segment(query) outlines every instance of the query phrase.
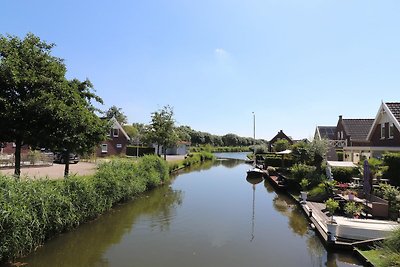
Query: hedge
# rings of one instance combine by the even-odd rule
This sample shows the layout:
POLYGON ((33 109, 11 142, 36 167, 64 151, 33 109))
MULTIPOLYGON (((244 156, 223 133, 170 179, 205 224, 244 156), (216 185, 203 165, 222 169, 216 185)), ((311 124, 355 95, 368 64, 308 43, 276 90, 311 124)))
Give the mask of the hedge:
POLYGON ((388 166, 388 169, 384 172, 383 177, 389 179, 391 184, 393 185, 400 186, 400 153, 389 153, 384 155, 384 164, 388 166))
POLYGON ((47 239, 74 228, 80 224, 95 218, 100 214, 110 209, 114 204, 130 199, 147 190, 161 184, 169 178, 167 163, 156 156, 145 156, 135 163, 129 160, 115 160, 102 164, 95 175, 83 177, 72 177, 62 180, 17 180, 11 177, 0 176, 0 263, 28 254, 44 243, 47 239))
POLYGON ((127 146, 126 151, 126 155, 129 156, 137 156, 137 152, 139 156, 140 157, 141 157, 145 155, 151 155, 155 154, 155 148, 151 147, 132 146, 131 146, 127 146))

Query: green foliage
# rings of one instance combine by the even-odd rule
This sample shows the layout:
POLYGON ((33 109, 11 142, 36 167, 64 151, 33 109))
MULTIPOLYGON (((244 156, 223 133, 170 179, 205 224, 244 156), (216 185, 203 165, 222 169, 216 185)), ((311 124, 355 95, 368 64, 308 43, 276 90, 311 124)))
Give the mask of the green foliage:
POLYGON ((290 145, 288 140, 284 139, 280 139, 276 141, 273 145, 274 151, 276 152, 280 152, 285 150, 289 148, 290 145))
POLYGON ((400 186, 400 153, 389 153, 384 155, 384 164, 388 166, 388 168, 386 171, 383 175, 384 178, 390 179, 391 184, 398 186, 400 186))
POLYGON ((119 108, 114 105, 113 104, 106 112, 106 118, 110 119, 113 117, 122 125, 126 124, 127 122, 127 116, 123 113, 121 108, 119 108))
POLYGON ((256 154, 264 154, 268 153, 268 147, 265 145, 257 145, 252 148, 252 149, 255 155, 256 154))
POLYGON ((311 199, 317 201, 322 201, 328 199, 331 195, 331 185, 327 182, 325 181, 318 184, 309 191, 308 196, 311 199))
POLYGON ((204 152, 196 153, 192 153, 187 156, 187 158, 183 161, 183 165, 187 167, 195 164, 200 163, 207 160, 214 160, 215 156, 212 153, 203 151, 204 152))
POLYGON ((298 163, 305 164, 306 164, 311 161, 310 160, 311 155, 310 154, 310 144, 304 141, 300 141, 292 145, 292 148, 291 146, 293 160, 295 164, 300 164, 298 163))
POLYGON ((246 152, 250 151, 250 147, 249 146, 241 147, 216 147, 209 145, 201 145, 203 146, 190 147, 190 151, 193 152, 200 152, 204 151, 216 153, 229 152, 246 152))
POLYGON ((342 151, 336 151, 336 156, 337 154, 338 161, 343 161, 344 159, 344 152, 342 151))
POLYGON ((290 167, 293 165, 293 161, 291 155, 284 155, 284 156, 273 153, 266 153, 268 154, 263 154, 263 156, 265 159, 265 161, 264 162, 266 166, 280 167, 284 166, 285 167, 290 167))
POLYGON ((344 210, 347 215, 351 217, 355 216, 360 214, 363 208, 362 204, 357 203, 353 201, 348 201, 344 206, 344 210))
POLYGON ((310 149, 309 154, 310 152, 311 157, 310 157, 313 164, 317 169, 317 171, 321 171, 321 166, 324 159, 328 150, 328 140, 324 139, 318 140, 319 139, 314 139, 310 144, 310 149))
POLYGON ((347 183, 351 182, 351 178, 355 175, 359 173, 358 172, 357 168, 352 168, 336 167, 331 168, 332 174, 335 180, 342 183, 347 183))
POLYGON ((339 206, 339 203, 333 199, 332 198, 328 198, 330 199, 326 200, 325 204, 327 209, 332 217, 333 217, 333 215, 336 210, 339 206))
POLYGON ((374 194, 388 201, 389 205, 389 210, 392 212, 397 213, 400 208, 400 190, 394 186, 388 184, 382 183, 380 183, 378 188, 374 189, 374 194))
POLYGON ((312 177, 315 172, 316 168, 312 166, 310 166, 303 164, 296 164, 292 166, 290 170, 291 172, 291 177, 296 181, 299 183, 304 178, 308 178, 312 177))
MULTIPOLYGON (((175 126, 174 127, 175 121, 172 115, 174 115, 173 108, 169 106, 165 106, 158 111, 152 113, 151 118, 152 116, 152 121, 150 125, 150 128, 148 132, 148 140, 157 144, 163 146, 164 151, 168 146, 175 145, 178 140, 178 136, 176 134, 174 130, 175 126)), ((156 153, 159 154, 158 148, 156 153)), ((163 157, 166 157, 165 152, 163 157)))
MULTIPOLYGON (((15 175, 20 176, 20 155, 22 143, 34 147, 44 147, 59 151, 63 149, 67 151, 66 156, 71 152, 86 153, 106 137, 106 125, 94 114, 96 110, 91 102, 102 102, 101 98, 92 93, 93 87, 89 80, 82 82, 76 79, 69 81, 65 78, 66 68, 62 59, 52 56, 51 51, 55 44, 46 44, 33 34, 27 34, 23 41, 15 36, 0 37, 0 108, 2 112, 0 112, 0 140, 5 141, 15 142, 16 146, 15 157, 15 175)), ((66 173, 68 173, 68 164, 66 164, 66 173)))
POLYGON ((42 244, 46 240, 56 235, 71 229, 86 221, 96 218, 100 214, 109 209, 116 203, 130 199, 147 190, 162 183, 168 179, 168 168, 165 161, 156 156, 145 156, 137 162, 126 160, 115 160, 101 164, 95 176, 79 177, 73 177, 63 180, 18 180, 8 177, 0 176, 0 262, 13 259, 27 254, 42 244))
POLYGON ((307 178, 303 178, 300 182, 300 186, 302 190, 303 191, 307 191, 309 184, 310 186, 310 182, 307 178))
POLYGON ((140 147, 134 146, 127 146, 126 151, 126 155, 129 156, 136 156, 137 152, 138 152, 139 157, 143 156, 144 155, 150 155, 154 154, 155 150, 153 147, 144 147, 138 146, 140 147))

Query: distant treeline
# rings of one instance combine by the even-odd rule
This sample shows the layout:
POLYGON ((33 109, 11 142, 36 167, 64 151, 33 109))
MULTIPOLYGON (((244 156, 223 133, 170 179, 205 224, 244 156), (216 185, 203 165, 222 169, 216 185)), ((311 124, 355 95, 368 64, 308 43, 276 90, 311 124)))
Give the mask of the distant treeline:
MULTIPOLYGON (((205 145, 210 145, 216 147, 243 147, 250 146, 254 144, 254 139, 250 137, 241 137, 235 134, 229 133, 223 136, 215 135, 205 132, 197 131, 192 129, 188 126, 180 126, 176 128, 176 132, 181 140, 188 141, 192 142, 192 146, 205 145)), ((266 144, 267 140, 257 139, 255 143, 260 145, 261 144, 266 144)))

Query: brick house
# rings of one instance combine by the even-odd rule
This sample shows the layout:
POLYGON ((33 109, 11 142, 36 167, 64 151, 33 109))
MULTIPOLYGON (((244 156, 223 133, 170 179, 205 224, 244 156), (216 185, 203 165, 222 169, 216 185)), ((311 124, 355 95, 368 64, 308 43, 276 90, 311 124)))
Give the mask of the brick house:
MULTIPOLYGON (((0 154, 13 155, 15 152, 15 143, 11 142, 2 142, 4 143, 0 143, 0 154)), ((25 145, 24 144, 21 148, 21 154, 28 154, 30 150, 29 146, 25 145)))
POLYGON ((126 155, 126 148, 130 139, 130 138, 124 130, 120 123, 113 117, 110 121, 111 126, 109 134, 108 139, 102 142, 96 151, 96 157, 105 157, 115 155, 126 155))
POLYGON ((376 117, 372 121, 371 125, 363 141, 351 144, 344 148, 345 153, 348 157, 347 161, 359 162, 361 155, 367 158, 374 157, 380 157, 385 152, 400 152, 400 103, 392 102, 387 103, 382 103, 378 110, 376 117))

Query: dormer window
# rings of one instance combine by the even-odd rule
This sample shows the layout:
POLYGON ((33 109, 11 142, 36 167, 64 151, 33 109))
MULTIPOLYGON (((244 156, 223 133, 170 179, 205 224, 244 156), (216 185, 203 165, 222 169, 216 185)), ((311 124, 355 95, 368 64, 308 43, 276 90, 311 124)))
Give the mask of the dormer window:
POLYGON ((385 123, 382 123, 381 126, 381 139, 385 139, 385 123))
POLYGON ((392 122, 389 126, 389 138, 392 139, 394 138, 394 125, 392 122))
POLYGON ((342 138, 340 137, 340 135, 341 137, 340 132, 337 132, 337 136, 338 140, 342 138))
POLYGON ((341 131, 340 134, 341 134, 341 138, 339 139, 343 139, 344 137, 343 131, 341 131))
POLYGON ((119 129, 117 128, 118 129, 113 129, 112 133, 113 131, 113 137, 119 137, 119 129))

